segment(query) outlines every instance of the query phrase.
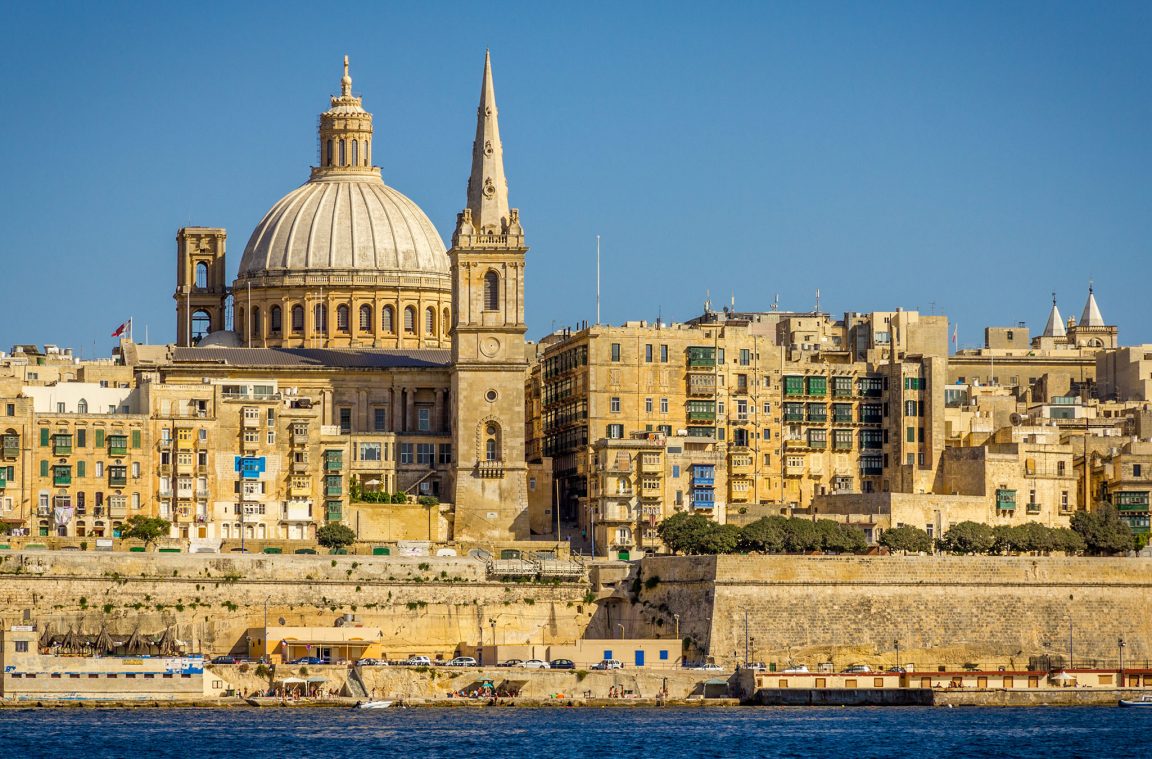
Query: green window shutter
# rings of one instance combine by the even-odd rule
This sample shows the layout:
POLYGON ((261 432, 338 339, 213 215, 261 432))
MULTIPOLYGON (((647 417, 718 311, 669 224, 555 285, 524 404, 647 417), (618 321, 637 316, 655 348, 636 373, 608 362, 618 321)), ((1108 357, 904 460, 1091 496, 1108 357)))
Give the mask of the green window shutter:
POLYGON ((49 441, 50 433, 48 428, 40 428, 40 447, 46 447, 49 445, 49 441))
POLYGON ((95 432, 95 447, 100 448, 104 447, 105 441, 105 432, 101 429, 97 429, 95 432))
POLYGON ((40 476, 47 477, 49 473, 49 462, 46 460, 41 460, 40 465, 40 476))
POLYGON ((141 447, 141 430, 133 430, 131 436, 132 444, 132 448, 137 449, 141 447))
POLYGON ((86 470, 86 463, 83 461, 78 461, 76 465, 76 471, 77 477, 84 477, 86 470))

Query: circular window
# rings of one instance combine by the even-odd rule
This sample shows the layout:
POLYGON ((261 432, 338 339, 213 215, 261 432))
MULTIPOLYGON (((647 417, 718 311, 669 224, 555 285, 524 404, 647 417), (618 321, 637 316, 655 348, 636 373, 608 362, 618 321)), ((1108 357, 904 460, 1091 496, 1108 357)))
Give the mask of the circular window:
POLYGON ((486 400, 490 402, 494 402, 498 397, 498 393, 493 389, 491 389, 486 392, 485 396, 486 400))
POLYGON ((495 424, 490 424, 487 428, 487 434, 493 436, 497 434, 497 428, 495 424))

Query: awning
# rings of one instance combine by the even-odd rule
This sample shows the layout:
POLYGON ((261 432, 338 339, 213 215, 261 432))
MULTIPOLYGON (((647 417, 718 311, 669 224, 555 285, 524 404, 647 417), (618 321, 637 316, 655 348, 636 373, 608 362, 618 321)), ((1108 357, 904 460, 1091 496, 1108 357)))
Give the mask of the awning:
POLYGON ((302 684, 307 682, 304 678, 288 677, 281 680, 275 681, 282 684, 302 684))
POLYGON ((319 676, 308 677, 304 682, 311 683, 321 683, 326 682, 327 678, 319 676))

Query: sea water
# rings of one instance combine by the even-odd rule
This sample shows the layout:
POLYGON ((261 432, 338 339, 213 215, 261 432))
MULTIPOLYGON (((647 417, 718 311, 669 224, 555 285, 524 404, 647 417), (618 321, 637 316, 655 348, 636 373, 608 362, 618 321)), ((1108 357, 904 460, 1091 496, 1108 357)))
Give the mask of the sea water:
POLYGON ((621 757, 852 757, 1135 757, 1152 756, 1152 711, 1113 708, 916 708, 733 707, 725 708, 424 708, 360 711, 326 708, 197 709, 169 708, 103 709, 0 709, 0 755, 7 757, 67 757, 71 759, 102 759, 106 757, 281 757, 516 757, 538 759, 621 757))

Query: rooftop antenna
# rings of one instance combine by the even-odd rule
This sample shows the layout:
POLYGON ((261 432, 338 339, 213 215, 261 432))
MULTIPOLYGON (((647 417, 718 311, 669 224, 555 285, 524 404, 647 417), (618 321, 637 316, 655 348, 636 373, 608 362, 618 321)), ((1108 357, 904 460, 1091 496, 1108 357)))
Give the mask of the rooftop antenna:
POLYGON ((735 300, 734 289, 732 289, 730 303, 731 311, 735 314, 735 300))
POLYGON ((705 301, 704 306, 705 313, 711 313, 710 289, 706 289, 706 297, 705 301))
POLYGON ((779 295, 780 294, 776 293, 770 308, 774 312, 778 310, 779 302, 779 295))
POLYGON ((601 292, 600 289, 600 235, 596 235, 596 323, 598 326, 601 322, 600 303, 601 292))
POLYGON ((816 289, 815 311, 816 315, 820 313, 820 298, 821 294, 819 288, 816 289))

